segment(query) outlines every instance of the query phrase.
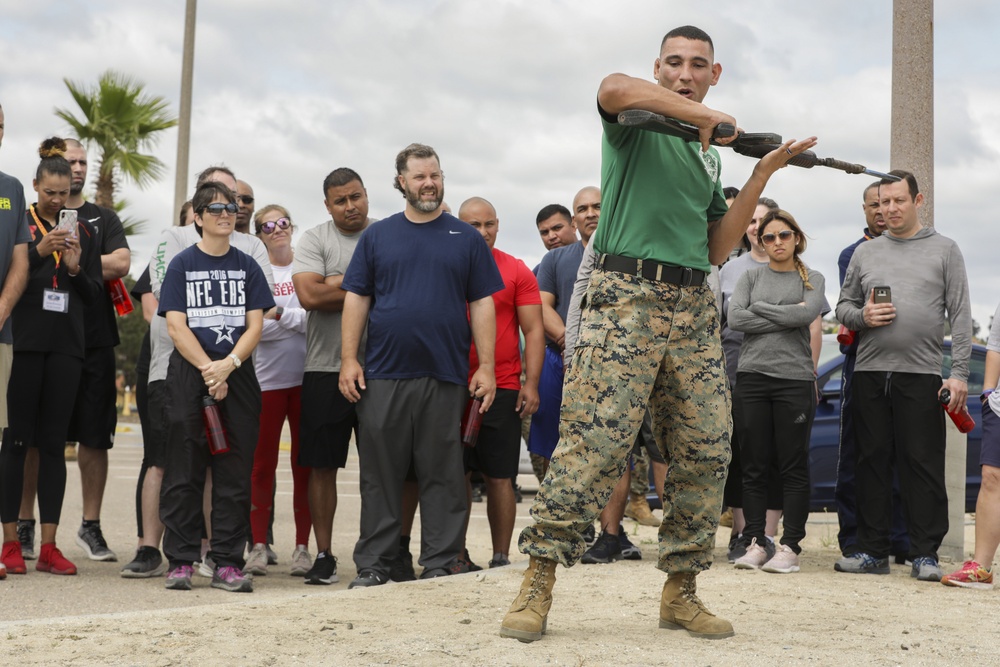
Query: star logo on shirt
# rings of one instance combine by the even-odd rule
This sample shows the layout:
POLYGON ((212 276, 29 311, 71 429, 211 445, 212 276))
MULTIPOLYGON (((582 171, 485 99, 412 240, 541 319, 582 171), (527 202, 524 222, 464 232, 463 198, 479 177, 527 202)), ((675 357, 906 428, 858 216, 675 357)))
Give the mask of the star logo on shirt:
POLYGON ((227 341, 234 344, 234 340, 232 335, 235 328, 222 323, 218 326, 208 328, 212 331, 217 333, 218 337, 215 343, 217 345, 224 341, 227 341))

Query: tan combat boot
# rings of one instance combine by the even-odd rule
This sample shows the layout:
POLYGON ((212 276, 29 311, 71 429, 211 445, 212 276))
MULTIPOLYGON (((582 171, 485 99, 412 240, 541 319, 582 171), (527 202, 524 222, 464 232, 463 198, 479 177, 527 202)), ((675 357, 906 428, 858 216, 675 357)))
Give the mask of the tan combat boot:
POLYGON ((539 558, 532 556, 524 576, 519 594, 502 622, 500 633, 502 637, 515 638, 523 642, 529 642, 541 639, 546 630, 548 612, 552 602, 552 591, 555 581, 556 561, 539 558))
POLYGON ((649 526, 659 526, 661 522, 652 513, 648 503, 643 495, 631 494, 624 513, 626 517, 632 518, 642 525, 649 526))
POLYGON ((684 629, 695 638, 718 639, 734 636, 734 630, 731 623, 717 617, 708 610, 696 595, 695 573, 674 573, 669 575, 661 596, 659 627, 669 629, 684 629))

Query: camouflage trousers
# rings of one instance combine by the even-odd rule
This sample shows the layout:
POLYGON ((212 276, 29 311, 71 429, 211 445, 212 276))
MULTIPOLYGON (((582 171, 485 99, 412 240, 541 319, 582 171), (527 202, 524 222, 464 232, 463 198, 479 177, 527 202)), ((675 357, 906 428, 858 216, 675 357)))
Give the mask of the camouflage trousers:
POLYGON ((591 275, 577 348, 566 374, 560 422, 560 440, 530 513, 535 521, 520 534, 519 550, 526 554, 573 565, 586 550, 581 532, 602 510, 624 471, 647 405, 651 411, 655 439, 669 467, 664 490, 664 517, 659 530, 659 569, 668 572, 696 572, 710 568, 730 456, 731 412, 716 304, 709 287, 681 287, 614 272, 596 271, 591 275))

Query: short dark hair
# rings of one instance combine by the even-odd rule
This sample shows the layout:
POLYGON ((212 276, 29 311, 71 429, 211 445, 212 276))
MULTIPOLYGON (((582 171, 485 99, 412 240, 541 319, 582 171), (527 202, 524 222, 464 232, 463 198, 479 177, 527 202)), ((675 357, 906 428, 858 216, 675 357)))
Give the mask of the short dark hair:
POLYGON ((560 204, 556 203, 554 204, 549 204, 541 209, 536 216, 536 226, 542 222, 557 214, 563 216, 568 223, 572 223, 572 215, 568 208, 560 204))
POLYGON ((64 139, 57 137, 52 137, 43 141, 39 148, 40 161, 36 170, 35 180, 41 180, 43 173, 59 176, 71 177, 72 173, 69 163, 65 157, 67 146, 64 139))
MULTIPOLYGON (((906 181, 908 185, 911 197, 914 201, 919 192, 919 188, 915 177, 911 172, 904 170, 897 169, 889 172, 889 175, 898 177, 898 178, 906 181)), ((885 184, 889 184, 896 181, 893 179, 884 178, 879 181, 879 185, 885 184)))
POLYGON ((667 33, 662 40, 660 50, 662 50, 667 40, 671 38, 679 37, 691 40, 702 41, 708 43, 714 54, 714 44, 710 36, 703 30, 694 26, 688 25, 675 28, 667 33))
POLYGON ((772 199, 765 197, 760 197, 758 200, 757 205, 765 206, 770 211, 776 211, 780 209, 780 207, 776 201, 772 199))
MULTIPOLYGON (((440 166, 440 158, 432 147, 423 144, 413 143, 398 153, 395 162, 396 176, 401 175, 406 168, 408 162, 410 158, 426 159, 433 158, 437 160, 440 166)), ((393 187, 405 195, 405 191, 398 181, 398 178, 393 178, 393 187)))
POLYGON ((739 195, 740 189, 732 186, 728 186, 723 188, 723 194, 725 199, 735 199, 739 195))
POLYGON ((870 184, 864 189, 863 194, 863 202, 867 196, 868 192, 874 189, 878 189, 881 183, 881 180, 875 181, 870 184))
POLYGON ((188 200, 183 203, 180 209, 179 218, 177 221, 177 226, 185 226, 187 214, 193 207, 191 200, 188 200))
POLYGON ((213 165, 215 166, 210 166, 197 175, 196 184, 196 189, 200 187, 207 182, 209 177, 216 172, 221 172, 227 174, 235 180, 237 180, 231 169, 223 165, 213 165))
POLYGON ((344 167, 340 167, 330 172, 323 181, 323 194, 325 199, 329 189, 346 185, 356 180, 364 187, 363 181, 358 173, 352 169, 344 167))
MULTIPOLYGON (((210 181, 204 183, 198 187, 191 201, 194 211, 201 217, 206 207, 211 204, 216 197, 220 196, 225 199, 227 203, 235 203, 235 198, 230 189, 221 183, 214 181, 210 181)), ((201 225, 195 224, 199 236, 203 236, 203 231, 201 225)))

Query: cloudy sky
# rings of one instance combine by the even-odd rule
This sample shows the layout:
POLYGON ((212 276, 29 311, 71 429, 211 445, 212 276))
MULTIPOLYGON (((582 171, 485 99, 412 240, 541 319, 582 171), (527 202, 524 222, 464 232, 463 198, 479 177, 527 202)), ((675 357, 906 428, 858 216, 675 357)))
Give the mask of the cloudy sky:
MULTIPOLYGON (((455 207, 468 196, 484 196, 496 204, 501 222, 498 246, 533 265, 544 252, 533 225, 536 211, 550 202, 569 204, 579 187, 600 182, 600 126, 594 100, 601 78, 616 71, 649 78, 662 34, 676 25, 695 24, 712 34, 724 74, 705 102, 736 117, 745 130, 778 132, 788 138, 818 135, 817 152, 882 170, 907 165, 890 165, 892 1, 826 0, 822 2, 626 0, 427 0, 325 0, 201 0, 198 7, 190 173, 222 161, 255 188, 258 204, 285 204, 302 231, 326 220, 320 183, 331 169, 349 165, 365 178, 374 218, 401 210, 401 196, 391 187, 394 155, 411 141, 431 144, 439 151, 446 176, 446 200, 455 207)), ((185 1, 146 3, 118 0, 0 0, 0 99, 6 115, 6 135, 0 155, 0 169, 22 179, 29 199, 40 139, 69 130, 52 109, 74 106, 62 78, 90 84, 108 67, 130 74, 178 108, 185 1)), ((1000 181, 1000 59, 1000 6, 988 0, 938 1, 935 16, 936 165, 934 214, 937 230, 959 241, 969 268, 975 316, 985 328, 1000 298, 995 257, 1000 253, 1000 230, 991 204, 1000 181)), ((861 191, 871 179, 830 170, 788 168, 777 174, 765 192, 797 217, 812 240, 805 261, 827 276, 830 301, 836 300, 836 257, 862 231, 861 191)), ((157 235, 172 219, 176 131, 165 132, 155 152, 169 166, 166 179, 145 190, 124 186, 130 216, 148 221, 145 234, 132 238, 134 276, 147 264, 157 235)), ((722 148, 724 183, 742 186, 754 161, 722 148)))

